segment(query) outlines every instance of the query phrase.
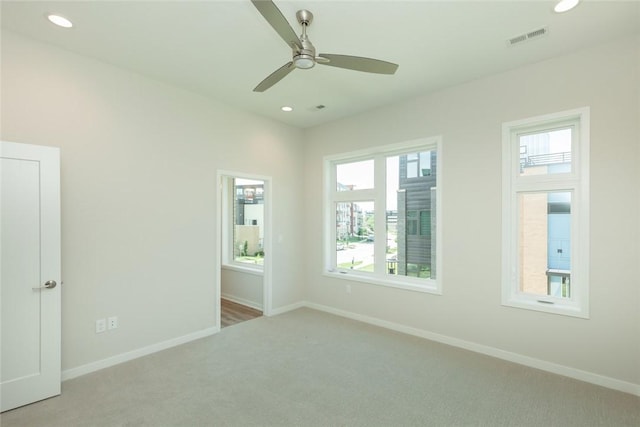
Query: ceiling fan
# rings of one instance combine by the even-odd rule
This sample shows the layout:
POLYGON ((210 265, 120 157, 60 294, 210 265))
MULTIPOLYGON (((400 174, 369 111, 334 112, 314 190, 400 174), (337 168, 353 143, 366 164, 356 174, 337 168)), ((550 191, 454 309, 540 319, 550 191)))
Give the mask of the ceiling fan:
POLYGON ((253 89, 254 92, 263 92, 281 80, 296 68, 309 69, 318 64, 365 72, 383 74, 394 74, 398 68, 397 64, 370 58, 352 56, 348 55, 328 54, 322 53, 316 56, 316 49, 307 37, 306 30, 313 20, 313 14, 307 10, 299 10, 296 14, 297 19, 302 28, 302 33, 299 38, 276 5, 270 0, 251 0, 253 4, 268 22, 293 51, 293 59, 272 73, 253 89))

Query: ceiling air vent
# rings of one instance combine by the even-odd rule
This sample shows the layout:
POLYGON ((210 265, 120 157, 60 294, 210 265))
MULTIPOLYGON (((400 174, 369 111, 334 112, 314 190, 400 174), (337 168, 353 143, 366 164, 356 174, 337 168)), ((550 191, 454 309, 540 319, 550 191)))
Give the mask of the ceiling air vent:
POLYGON ((507 40, 507 45, 512 46, 524 42, 534 39, 540 38, 548 33, 548 27, 543 27, 538 29, 516 36, 507 40))

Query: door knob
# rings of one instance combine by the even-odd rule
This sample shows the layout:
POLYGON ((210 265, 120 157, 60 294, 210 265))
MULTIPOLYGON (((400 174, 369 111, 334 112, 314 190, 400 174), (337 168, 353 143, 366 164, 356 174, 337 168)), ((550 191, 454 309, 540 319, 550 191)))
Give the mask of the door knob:
POLYGON ((49 280, 45 282, 43 286, 39 287, 33 288, 34 290, 45 289, 51 289, 55 288, 57 284, 55 280, 49 280))

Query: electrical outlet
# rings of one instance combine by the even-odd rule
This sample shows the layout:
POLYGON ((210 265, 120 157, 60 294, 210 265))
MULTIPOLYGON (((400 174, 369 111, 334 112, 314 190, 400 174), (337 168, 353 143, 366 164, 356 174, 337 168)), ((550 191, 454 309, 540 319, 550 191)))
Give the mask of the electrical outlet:
POLYGON ((100 333, 104 332, 107 328, 107 326, 106 319, 102 318, 104 319, 97 319, 95 323, 95 331, 96 333, 100 333))
POLYGON ((107 319, 107 326, 109 330, 118 328, 118 320, 117 316, 112 316, 107 319))
POLYGON ((346 292, 347 294, 351 294, 351 286, 352 285, 348 284, 346 286, 346 292))

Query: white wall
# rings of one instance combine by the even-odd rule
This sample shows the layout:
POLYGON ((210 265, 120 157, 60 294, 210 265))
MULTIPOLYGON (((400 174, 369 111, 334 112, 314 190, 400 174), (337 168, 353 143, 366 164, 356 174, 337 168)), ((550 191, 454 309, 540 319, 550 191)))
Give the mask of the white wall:
POLYGON ((222 297, 257 309, 263 310, 263 302, 264 298, 263 291, 263 277, 262 273, 248 273, 228 268, 222 267, 221 276, 221 293, 222 297))
POLYGON ((479 80, 313 129, 306 136, 306 208, 308 224, 321 224, 322 217, 322 158, 326 155, 437 135, 443 136, 443 295, 439 296, 353 282, 351 295, 345 292, 346 281, 322 276, 321 227, 307 227, 307 297, 313 303, 466 341, 593 373, 636 385, 640 384, 640 305, 639 200, 637 188, 640 182, 639 151, 640 76, 638 39, 624 40, 479 80), (585 106, 591 106, 591 318, 587 320, 501 306, 501 123, 585 106))
POLYGON ((299 286, 301 271, 293 240, 300 225, 298 210, 302 207, 297 197, 301 192, 301 131, 239 111, 130 72, 4 31, 2 35, 2 109, 1 136, 3 140, 61 147, 63 298, 63 371, 215 326, 214 294, 216 247, 216 172, 217 168, 273 177, 273 235, 282 235, 282 243, 273 242, 273 305, 276 309, 302 300, 304 290, 299 286), (118 315, 119 329, 95 335, 94 319, 118 315))

